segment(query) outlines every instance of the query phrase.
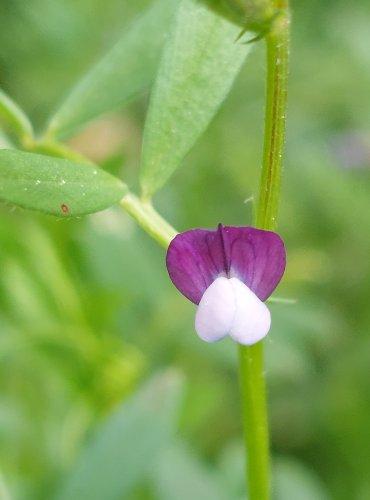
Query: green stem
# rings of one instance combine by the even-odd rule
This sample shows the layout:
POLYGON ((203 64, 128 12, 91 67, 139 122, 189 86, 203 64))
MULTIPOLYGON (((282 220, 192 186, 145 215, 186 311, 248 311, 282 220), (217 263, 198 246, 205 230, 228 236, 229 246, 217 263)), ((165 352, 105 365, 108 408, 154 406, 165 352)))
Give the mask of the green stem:
POLYGON ((28 151, 56 157, 65 159, 73 161, 77 163, 87 164, 92 166, 96 166, 94 163, 84 156, 73 150, 69 148, 65 145, 57 142, 43 141, 28 141, 25 145, 25 149, 28 151))
POLYGON ((263 229, 275 230, 279 205, 282 170, 282 160, 284 149, 285 135, 288 68, 289 42, 289 27, 290 19, 286 0, 275 1, 277 8, 284 9, 275 22, 274 29, 266 38, 267 72, 264 144, 262 174, 261 181, 259 202, 256 221, 256 226, 263 229))
POLYGON ((242 397, 242 408, 246 455, 248 495, 248 500, 267 500, 269 497, 269 457, 268 434, 268 425, 266 411, 266 395, 264 374, 263 351, 263 344, 260 342, 251 346, 239 346, 240 381, 242 397))
MULTIPOLYGON (((273 29, 266 37, 267 74, 264 143, 263 161, 259 200, 256 219, 256 227, 269 230, 275 230, 279 204, 283 153, 285 138, 285 128, 289 43, 289 26, 290 18, 289 13, 288 0, 273 0, 273 6, 281 11, 275 22, 273 29)), ((270 496, 269 444, 268 421, 266 407, 266 392, 264 372, 263 344, 261 342, 252 346, 239 346, 240 379, 247 466, 248 500, 268 500, 270 496)))
POLYGON ((120 204, 136 221, 144 230, 166 249, 167 249, 171 240, 175 237, 177 233, 156 211, 153 207, 150 201, 143 201, 130 192, 121 200, 120 204))
POLYGON ((4 92, 0 88, 0 119, 2 118, 10 125, 16 133, 20 143, 26 142, 33 139, 34 134, 33 130, 32 125, 27 116, 15 102, 4 92))

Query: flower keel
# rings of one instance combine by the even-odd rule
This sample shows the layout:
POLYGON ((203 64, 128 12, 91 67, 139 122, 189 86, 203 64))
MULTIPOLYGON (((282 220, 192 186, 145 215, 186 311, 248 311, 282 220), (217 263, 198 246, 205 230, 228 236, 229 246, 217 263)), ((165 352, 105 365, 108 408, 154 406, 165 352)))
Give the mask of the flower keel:
POLYGON ((198 335, 201 339, 207 342, 215 342, 226 336, 230 331, 234 320, 236 304, 234 291, 230 280, 224 277, 219 277, 207 288, 199 304, 195 318, 195 328, 198 335))
POLYGON ((271 322, 270 312, 266 306, 249 288, 236 278, 229 279, 224 277, 219 277, 210 285, 204 294, 200 302, 196 313, 195 322, 195 328, 198 335, 201 339, 207 342, 215 342, 229 335, 237 342, 244 345, 251 345, 259 341, 266 336, 270 328, 271 322))
POLYGON ((232 284, 235 297, 235 314, 232 326, 229 335, 237 342, 244 345, 251 345, 256 343, 263 339, 269 332, 271 324, 271 317, 270 312, 266 305, 243 283, 234 277, 229 280, 232 284))

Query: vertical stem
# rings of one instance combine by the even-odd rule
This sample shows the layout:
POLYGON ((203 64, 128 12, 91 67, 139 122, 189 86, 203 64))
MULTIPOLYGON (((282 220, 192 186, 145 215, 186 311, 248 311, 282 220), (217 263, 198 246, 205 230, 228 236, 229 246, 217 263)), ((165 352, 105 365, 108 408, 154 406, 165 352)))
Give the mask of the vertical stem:
MULTIPOLYGON (((290 20, 288 0, 272 0, 274 7, 282 10, 275 22, 273 29, 266 37, 267 74, 264 142, 263 161, 259 200, 256 219, 256 226, 262 229, 275 230, 279 203, 283 153, 285 138, 285 126, 289 46, 289 24, 290 20)), ((264 371, 263 344, 261 342, 252 346, 239 346, 239 359, 243 420, 247 461, 248 500, 268 500, 270 496, 269 445, 268 423, 266 405, 266 393, 264 371)))
POLYGON ((289 26, 290 20, 287 0, 275 0, 276 7, 284 9, 277 19, 273 30, 266 38, 267 73, 265 119, 264 142, 263 160, 259 202, 257 211, 256 226, 263 229, 275 230, 279 205, 282 170, 282 159, 284 150, 285 134, 288 67, 289 45, 289 26))
POLYGON ((270 487, 269 480, 269 459, 268 426, 266 410, 266 397, 265 382, 263 368, 263 344, 260 342, 251 346, 239 346, 240 383, 241 387, 243 420, 246 455, 246 469, 248 492, 247 500, 268 500, 270 487))

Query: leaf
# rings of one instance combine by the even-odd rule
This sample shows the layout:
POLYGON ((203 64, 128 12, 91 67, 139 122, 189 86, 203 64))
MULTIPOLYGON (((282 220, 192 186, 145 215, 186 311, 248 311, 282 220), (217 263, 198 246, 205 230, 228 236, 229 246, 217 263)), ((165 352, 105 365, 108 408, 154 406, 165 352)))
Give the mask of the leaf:
POLYGON ((0 129, 0 149, 13 149, 14 147, 13 143, 11 141, 7 135, 0 129))
POLYGON ((183 0, 181 4, 171 32, 165 47, 156 82, 153 91, 145 127, 141 171, 141 183, 144 195, 149 197, 165 183, 206 128, 225 98, 249 50, 249 46, 236 41, 240 29, 194 0, 183 0))
POLYGON ((279 458, 275 464, 273 478, 273 488, 277 500, 293 499, 308 500, 328 500, 329 496, 319 477, 311 470, 298 461, 293 459, 283 458, 279 458))
POLYGON ((32 126, 27 116, 11 98, 0 89, 0 115, 6 122, 10 124, 21 139, 27 138, 33 136, 33 131, 32 126))
POLYGON ((53 157, 5 149, 0 151, 0 199, 27 209, 35 210, 58 216, 74 216, 92 213, 105 209, 118 202, 127 193, 127 188, 121 181, 102 170, 91 166, 53 157))
POLYGON ((153 476, 154 487, 158 495, 161 500, 226 500, 231 498, 222 489, 222 484, 216 470, 206 466, 181 442, 176 442, 171 447, 165 450, 156 461, 153 476))
POLYGON ((12 497, 9 490, 1 471, 0 472, 0 498, 3 500, 11 500, 12 497))
POLYGON ((178 0, 161 0, 154 2, 153 6, 136 21, 131 28, 113 48, 80 82, 70 94, 53 117, 49 126, 49 132, 59 138, 66 137, 91 120, 122 105, 127 101, 148 88, 154 77, 166 32, 166 28, 172 17, 178 0))
POLYGON ((172 432, 182 392, 182 383, 177 373, 167 372, 152 379, 128 402, 122 405, 101 427, 85 450, 63 488, 61 494, 57 496, 57 500, 79 500, 83 499, 96 500, 116 500, 120 498, 131 498, 130 493, 132 489, 153 464, 156 456, 160 449, 165 446, 172 432))

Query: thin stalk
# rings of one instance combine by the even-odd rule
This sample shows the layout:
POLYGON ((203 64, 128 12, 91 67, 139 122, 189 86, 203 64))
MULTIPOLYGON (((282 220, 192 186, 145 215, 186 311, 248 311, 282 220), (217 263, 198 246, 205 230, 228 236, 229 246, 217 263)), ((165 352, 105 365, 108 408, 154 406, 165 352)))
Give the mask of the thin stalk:
POLYGON ((96 165, 91 161, 87 158, 81 154, 69 148, 65 145, 57 142, 35 141, 29 141, 25 145, 25 149, 31 152, 38 153, 65 159, 78 163, 87 164, 95 167, 96 165))
MULTIPOLYGON (((288 0, 273 0, 273 6, 281 11, 274 24, 274 28, 266 37, 267 74, 264 143, 262 171, 259 199, 256 217, 256 227, 269 230, 275 230, 279 204, 283 153, 285 138, 285 128, 289 43, 289 13, 288 0)), ((246 472, 248 488, 248 500, 268 500, 270 495, 269 439, 264 368, 263 345, 261 341, 253 346, 239 346, 239 359, 243 420, 247 461, 246 472)))
POLYGON ((239 346, 239 360, 240 380, 242 399, 242 409, 246 455, 246 472, 248 493, 247 500, 268 500, 270 491, 269 468, 268 425, 266 410, 266 395, 264 374, 263 349, 263 344, 260 342, 251 346, 239 346))
POLYGON ((290 19, 287 0, 275 1, 276 7, 283 10, 276 20, 275 29, 266 38, 267 73, 264 144, 262 171, 259 200, 257 211, 256 226, 263 229, 274 230, 276 226, 279 203, 282 172, 282 162, 285 140, 286 113, 289 43, 289 29, 290 19))
POLYGON ((177 232, 158 214, 150 202, 141 200, 133 194, 129 193, 121 200, 120 204, 136 221, 144 230, 166 249, 167 249, 172 239, 176 236, 177 232))
POLYGON ((6 123, 12 127, 14 132, 15 132, 20 143, 21 144, 25 143, 30 140, 33 141, 34 133, 32 125, 28 117, 18 105, 15 101, 14 101, 4 92, 0 88, 0 120, 4 119, 6 123))

